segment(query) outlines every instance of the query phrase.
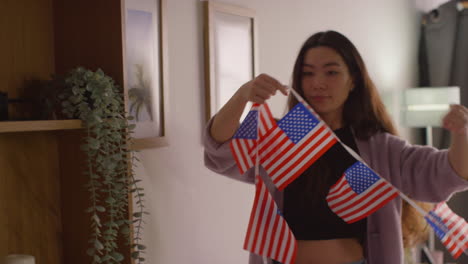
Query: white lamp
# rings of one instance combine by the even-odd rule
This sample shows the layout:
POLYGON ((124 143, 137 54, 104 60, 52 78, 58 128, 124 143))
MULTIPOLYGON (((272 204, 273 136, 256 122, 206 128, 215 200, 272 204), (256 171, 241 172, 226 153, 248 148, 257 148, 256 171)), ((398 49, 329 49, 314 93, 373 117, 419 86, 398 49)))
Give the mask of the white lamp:
POLYGON ((449 109, 450 104, 460 104, 460 91, 459 87, 425 87, 423 88, 411 88, 403 91, 402 105, 402 121, 405 126, 410 127, 426 127, 426 144, 431 146, 433 145, 432 138, 432 127, 441 127, 442 123, 442 119, 449 109))

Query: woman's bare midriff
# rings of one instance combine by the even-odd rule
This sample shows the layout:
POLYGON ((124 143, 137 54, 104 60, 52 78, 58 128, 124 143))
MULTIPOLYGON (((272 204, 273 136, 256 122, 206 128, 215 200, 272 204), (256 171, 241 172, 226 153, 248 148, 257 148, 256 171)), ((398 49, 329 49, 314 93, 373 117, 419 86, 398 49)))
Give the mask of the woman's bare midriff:
POLYGON ((329 240, 299 240, 297 244, 298 245, 296 261, 295 264, 342 264, 351 263, 363 259, 363 249, 360 243, 355 239, 333 239, 329 240))

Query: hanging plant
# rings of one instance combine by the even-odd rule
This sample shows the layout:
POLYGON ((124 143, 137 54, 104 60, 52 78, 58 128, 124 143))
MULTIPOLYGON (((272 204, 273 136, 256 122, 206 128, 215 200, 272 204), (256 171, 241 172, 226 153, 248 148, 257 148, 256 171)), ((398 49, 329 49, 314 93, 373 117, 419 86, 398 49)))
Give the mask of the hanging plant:
POLYGON ((126 238, 132 251, 132 257, 139 263, 144 263, 143 255, 146 246, 141 244, 141 240, 144 209, 144 196, 143 189, 137 185, 140 180, 136 180, 133 168, 138 160, 129 146, 135 125, 128 124, 133 118, 125 116, 123 94, 114 83, 113 79, 106 75, 100 69, 95 72, 80 67, 75 69, 65 78, 66 86, 64 93, 60 95, 62 102, 63 112, 71 118, 80 118, 87 133, 81 149, 87 153, 87 170, 83 173, 89 178, 86 187, 88 191, 91 205, 86 212, 90 214, 91 224, 91 234, 89 240, 89 248, 87 252, 92 258, 93 263, 122 263, 124 256, 119 250, 117 240, 121 235, 126 238), (131 221, 128 216, 129 202, 129 193, 135 200, 136 210, 131 221))

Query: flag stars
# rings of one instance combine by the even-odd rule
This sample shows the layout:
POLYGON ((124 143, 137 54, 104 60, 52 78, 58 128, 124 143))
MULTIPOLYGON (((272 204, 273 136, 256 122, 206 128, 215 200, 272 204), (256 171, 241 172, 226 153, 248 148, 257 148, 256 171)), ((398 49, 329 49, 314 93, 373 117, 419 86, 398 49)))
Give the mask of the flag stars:
POLYGON ((250 111, 238 130, 234 136, 234 138, 255 139, 257 138, 257 125, 258 121, 257 118, 258 116, 257 111, 250 111))
POLYGON ((345 173, 346 178, 349 183, 351 187, 355 192, 360 194, 366 190, 376 182, 380 179, 373 171, 361 162, 357 162, 348 169, 345 173))
POLYGON ((318 119, 308 110, 301 104, 298 104, 282 119, 278 122, 278 126, 283 129, 289 138, 295 143, 299 142, 302 138, 306 135, 319 124, 318 119))

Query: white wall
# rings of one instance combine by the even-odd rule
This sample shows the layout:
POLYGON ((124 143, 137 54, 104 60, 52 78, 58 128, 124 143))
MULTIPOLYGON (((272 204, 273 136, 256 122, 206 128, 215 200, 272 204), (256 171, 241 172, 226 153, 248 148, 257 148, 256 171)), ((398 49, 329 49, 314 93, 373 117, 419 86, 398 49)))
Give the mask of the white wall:
MULTIPOLYGON (((203 125, 204 104, 202 6, 200 0, 167 0, 169 24, 170 110, 168 123, 170 146, 142 151, 140 155, 142 162, 136 172, 144 179, 147 207, 151 214, 146 218, 145 237, 147 263, 175 264, 184 263, 198 264, 215 263, 231 264, 247 263, 248 254, 242 247, 254 192, 253 186, 225 178, 208 171, 203 164, 203 149, 201 143, 203 125)), ((416 10, 408 0, 356 0, 352 1, 334 0, 232 0, 228 2, 255 9, 258 15, 259 57, 259 70, 277 78, 284 83, 289 83, 292 65, 299 47, 308 36, 319 30, 334 29, 342 32, 352 40, 361 52, 378 87, 383 91, 392 91, 414 86, 416 82, 416 53, 419 25, 419 19, 416 10)), ((270 103, 276 116, 280 116, 284 109, 285 99, 277 96, 270 103)))

